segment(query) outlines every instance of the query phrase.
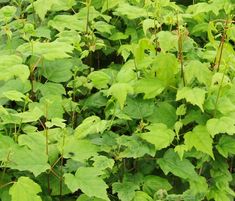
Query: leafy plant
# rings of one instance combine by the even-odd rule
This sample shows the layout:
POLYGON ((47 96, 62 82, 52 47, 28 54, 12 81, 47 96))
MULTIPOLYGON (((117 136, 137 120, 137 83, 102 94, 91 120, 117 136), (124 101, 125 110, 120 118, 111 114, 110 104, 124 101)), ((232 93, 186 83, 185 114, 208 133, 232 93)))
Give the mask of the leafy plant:
POLYGON ((197 201, 204 200, 231 201, 235 198, 234 186, 235 122, 235 54, 234 50, 235 36, 235 0, 209 0, 178 1, 162 0, 154 1, 146 0, 0 0, 0 35, 1 39, 0 52, 0 197, 1 201, 59 201, 168 201, 172 200, 197 201))

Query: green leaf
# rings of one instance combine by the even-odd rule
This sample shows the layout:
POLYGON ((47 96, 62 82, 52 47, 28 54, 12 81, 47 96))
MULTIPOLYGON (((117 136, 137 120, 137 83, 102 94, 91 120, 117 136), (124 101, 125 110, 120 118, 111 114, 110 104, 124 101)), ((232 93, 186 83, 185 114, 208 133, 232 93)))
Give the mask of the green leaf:
POLYGON ((188 147, 190 150, 193 146, 194 147, 199 151, 200 151, 209 155, 214 159, 214 155, 212 151, 212 145, 213 141, 211 137, 209 132, 208 132, 206 127, 201 125, 197 125, 199 126, 194 127, 193 131, 189 132, 184 135, 185 141, 185 143, 188 147))
POLYGON ((123 3, 119 3, 119 5, 117 9, 115 11, 115 15, 122 16, 126 16, 127 18, 132 20, 138 18, 142 17, 146 17, 148 15, 146 10, 142 8, 135 6, 133 6, 127 3, 121 2, 123 3))
POLYGON ((66 59, 58 59, 54 61, 45 61, 43 62, 43 66, 44 67, 40 66, 40 71, 44 77, 51 81, 56 82, 67 82, 72 76, 71 67, 72 69, 72 63, 70 60, 66 59))
POLYGON ((140 137, 150 143, 154 145, 157 150, 160 150, 169 146, 173 140, 175 136, 175 133, 170 129, 168 129, 166 125, 161 123, 160 123, 151 124, 151 125, 145 128, 149 130, 149 132, 143 133, 140 134, 140 137))
POLYGON ((149 175, 144 178, 143 191, 147 193, 147 194, 152 196, 153 197, 155 193, 156 192, 161 189, 164 190, 168 191, 172 189, 172 188, 171 184, 167 181, 168 180, 161 177, 153 175, 149 175))
POLYGON ((162 93, 165 87, 164 86, 162 82, 156 78, 142 78, 144 79, 137 80, 134 85, 134 89, 135 93, 144 93, 144 99, 149 99, 154 98, 158 95, 162 93))
POLYGON ((195 77, 200 83, 206 84, 204 85, 209 86, 211 84, 212 76, 212 72, 209 70, 208 65, 207 63, 201 63, 200 61, 196 60, 192 60, 188 62, 185 68, 185 74, 186 82, 188 83, 192 82, 195 77))
POLYGON ((146 154, 151 155, 149 156, 154 156, 155 152, 155 151, 154 147, 152 147, 140 138, 134 135, 132 136, 121 136, 117 138, 117 142, 119 145, 125 147, 122 149, 124 150, 120 152, 118 156, 120 158, 138 158, 142 157, 146 154))
POLYGON ((9 193, 11 196, 12 197, 12 201, 42 201, 41 197, 38 195, 36 195, 42 191, 40 186, 28 177, 21 176, 16 183, 15 182, 11 188, 10 187, 9 193))
POLYGON ((65 182, 71 191, 74 192, 79 189, 88 196, 91 197, 93 196, 99 198, 109 201, 106 190, 108 187, 104 181, 100 178, 100 175, 102 175, 102 172, 96 168, 90 167, 82 167, 77 170, 75 175, 68 173, 64 175, 65 179, 65 182))
POLYGON ((86 160, 88 160, 90 158, 98 155, 99 148, 95 145, 90 142, 91 141, 80 139, 78 139, 73 136, 69 136, 71 137, 66 138, 64 142, 63 148, 60 153, 64 155, 64 158, 71 158, 76 161, 83 162, 86 160))
POLYGON ((198 176, 194 169, 195 168, 192 164, 188 159, 185 159, 181 160, 178 155, 178 154, 173 151, 173 149, 168 149, 165 153, 163 157, 164 158, 157 159, 157 162, 165 174, 167 174, 170 172, 175 175, 184 179, 195 180, 196 180, 198 176))
POLYGON ((225 135, 221 137, 217 145, 216 146, 216 147, 220 154, 227 158, 229 154, 233 154, 234 156, 235 152, 235 141, 234 137, 230 136, 227 136, 225 135))
POLYGON ((72 30, 85 31, 86 29, 86 23, 82 20, 78 20, 78 17, 75 15, 56 15, 53 19, 48 22, 48 25, 52 27, 60 32, 64 31, 66 29, 72 30))
POLYGON ((151 100, 143 100, 142 98, 138 98, 128 97, 127 96, 126 105, 122 111, 130 117, 134 119, 143 119, 153 114, 155 106, 153 101, 151 100))
POLYGON ((195 105, 199 106, 202 111, 204 111, 203 106, 204 100, 205 102, 205 97, 206 91, 200 88, 196 87, 194 88, 184 87, 180 89, 177 92, 176 100, 187 99, 185 100, 193 105, 195 105))
POLYGON ((0 58, 0 68, 1 72, 0 76, 0 80, 4 80, 5 81, 15 77, 19 77, 22 81, 26 81, 28 78, 30 74, 29 68, 25 65, 21 64, 23 62, 21 57, 14 55, 1 55, 0 58))
POLYGON ((164 85, 167 86, 170 84, 174 84, 175 76, 177 73, 179 69, 178 66, 179 65, 177 59, 173 54, 167 53, 161 53, 156 56, 156 57, 153 64, 152 70, 151 70, 153 75, 157 74, 156 75, 159 80, 161 80, 164 85))
POLYGON ((4 22, 6 23, 10 21, 14 16, 17 10, 17 8, 13 6, 5 6, 1 8, 0 11, 0 22, 4 22))
POLYGON ((164 53, 165 52, 166 52, 173 49, 176 49, 178 45, 177 40, 178 42, 178 36, 169 31, 160 31, 157 35, 160 47, 164 53))
POLYGON ((153 201, 153 199, 146 193, 142 191, 136 191, 135 196, 133 200, 134 201, 153 201))
MULTIPOLYGON (((16 101, 25 101, 23 100, 27 97, 25 95, 20 92, 19 92, 15 90, 11 90, 9 91, 3 92, 2 96, 8 98, 9 100, 16 101)), ((1 95, 0 97, 1 99, 1 95)))
POLYGON ((153 114, 146 119, 152 123, 162 123, 166 125, 170 128, 173 128, 177 119, 176 113, 176 109, 170 104, 166 102, 161 102, 156 105, 158 106, 154 108, 153 113, 153 114))
POLYGON ((37 107, 32 108, 34 109, 25 112, 14 114, 14 116, 21 118, 22 122, 23 123, 34 122, 38 120, 43 114, 43 112, 37 107))
POLYGON ((102 71, 95 71, 93 72, 88 75, 88 80, 89 78, 97 89, 107 88, 110 81, 111 81, 111 77, 109 75, 102 71))
POLYGON ((33 4, 33 6, 36 12, 42 21, 45 19, 45 16, 47 12, 48 11, 50 10, 53 3, 53 0, 36 0, 33 4))
POLYGON ((213 118, 208 120, 206 124, 207 129, 213 138, 216 134, 224 133, 228 133, 227 134, 231 135, 235 134, 235 122, 233 118, 222 116, 224 117, 218 118, 220 119, 213 118))
POLYGON ((115 99, 116 98, 119 104, 121 109, 123 109, 124 105, 126 100, 127 94, 131 94, 133 93, 133 89, 130 84, 124 83, 116 83, 114 84, 110 87, 108 91, 108 95, 112 95, 115 99))
POLYGON ((105 129, 106 129, 108 125, 108 121, 106 120, 101 120, 99 117, 95 116, 91 116, 83 120, 83 121, 75 130, 75 136, 79 138, 85 138, 87 135, 92 134, 103 133, 105 129))
POLYGON ((114 165, 114 163, 115 163, 113 159, 109 158, 108 157, 99 155, 100 156, 95 156, 91 159, 94 161, 93 165, 94 167, 99 169, 102 170, 106 170, 104 169, 108 168, 112 169, 114 165))
POLYGON ((139 186, 136 184, 132 182, 125 181, 121 183, 120 182, 116 182, 112 184, 112 187, 113 193, 118 193, 118 198, 122 201, 132 201, 132 200, 135 196, 135 191, 138 190, 139 190, 139 186))
POLYGON ((80 195, 76 201, 104 201, 104 199, 97 198, 93 197, 92 198, 87 196, 88 195, 83 194, 81 195, 80 195))
POLYGON ((29 43, 25 43, 17 48, 17 52, 18 51, 23 55, 27 57, 27 56, 32 55, 36 56, 40 58, 41 57, 45 58, 46 60, 50 60, 61 59, 70 57, 69 53, 72 53, 74 48, 74 47, 69 44, 62 42, 56 42, 58 41, 42 43, 37 41, 33 41, 29 43))
POLYGON ((101 33, 106 33, 111 34, 111 31, 116 27, 114 26, 109 24, 103 21, 97 21, 96 23, 95 21, 94 28, 101 33))

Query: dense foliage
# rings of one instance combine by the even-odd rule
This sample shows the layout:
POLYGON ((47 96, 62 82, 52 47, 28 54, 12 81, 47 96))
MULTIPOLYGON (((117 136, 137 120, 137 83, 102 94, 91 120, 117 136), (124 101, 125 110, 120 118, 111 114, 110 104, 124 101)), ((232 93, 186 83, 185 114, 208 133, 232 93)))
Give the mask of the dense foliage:
POLYGON ((234 48, 235 36, 235 0, 198 0, 190 1, 150 0, 0 0, 0 35, 1 39, 0 52, 0 200, 5 201, 145 201, 198 201, 203 200, 230 201, 234 200, 235 177, 233 157, 235 153, 235 56, 234 48))

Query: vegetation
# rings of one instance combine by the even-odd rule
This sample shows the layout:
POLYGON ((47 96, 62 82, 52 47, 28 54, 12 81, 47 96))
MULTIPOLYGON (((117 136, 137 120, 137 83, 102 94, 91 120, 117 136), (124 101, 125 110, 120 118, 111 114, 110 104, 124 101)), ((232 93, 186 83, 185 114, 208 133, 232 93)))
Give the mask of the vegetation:
POLYGON ((235 176, 234 171, 235 137, 235 54, 234 50, 235 34, 235 0, 194 0, 190 1, 150 0, 0 0, 0 35, 1 39, 0 52, 0 200, 5 201, 168 201, 199 201, 203 200, 228 201, 234 200, 235 176))

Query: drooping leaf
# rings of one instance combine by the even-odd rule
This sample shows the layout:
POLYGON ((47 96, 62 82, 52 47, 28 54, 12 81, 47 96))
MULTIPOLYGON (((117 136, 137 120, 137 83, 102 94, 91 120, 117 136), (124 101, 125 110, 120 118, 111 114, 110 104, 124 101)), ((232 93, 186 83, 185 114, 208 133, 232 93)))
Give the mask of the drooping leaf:
POLYGON ((87 118, 75 129, 75 136, 79 138, 85 138, 87 135, 92 134, 102 133, 106 129, 108 125, 108 121, 106 120, 101 120, 99 117, 95 116, 91 116, 87 118))
POLYGON ((164 89, 164 86, 162 82, 156 78, 142 78, 144 79, 137 80, 134 86, 134 89, 135 93, 144 93, 144 99, 148 99, 155 98, 157 95, 161 94, 164 89))
POLYGON ((154 145, 157 150, 160 150, 169 146, 173 140, 175 135, 175 133, 170 129, 168 129, 166 125, 161 123, 157 123, 155 124, 151 124, 150 126, 146 127, 149 131, 150 132, 142 133, 141 132, 140 137, 150 143, 154 145))
POLYGON ((130 117, 134 119, 143 119, 153 114, 155 106, 153 101, 151 100, 144 100, 141 98, 136 98, 128 97, 126 101, 126 105, 122 111, 130 117))
POLYGON ((156 192, 161 189, 164 190, 168 191, 172 189, 172 185, 167 181, 167 179, 157 176, 153 175, 149 175, 144 178, 143 191, 147 193, 149 195, 154 196, 155 192, 156 192))
POLYGON ((36 0, 33 4, 34 8, 36 12, 42 21, 43 20, 45 19, 45 16, 47 12, 48 11, 50 10, 53 3, 53 0, 36 0))
POLYGON ((234 123, 235 123, 234 119, 233 119, 229 117, 222 117, 218 119, 214 118, 208 120, 206 124, 206 126, 208 130, 212 137, 213 137, 217 134, 223 133, 227 133, 227 134, 231 135, 235 134, 235 127, 234 123))
POLYGON ((98 155, 99 148, 95 145, 90 142, 91 141, 80 139, 78 139, 72 136, 70 137, 65 139, 64 143, 63 148, 61 151, 64 156, 64 158, 71 158, 76 161, 83 162, 86 160, 87 160, 90 158, 98 155))
POLYGON ((110 77, 109 75, 102 71, 95 71, 93 72, 88 75, 88 80, 89 78, 97 89, 107 88, 111 78, 110 77))
POLYGON ((217 145, 216 146, 216 147, 220 154, 227 158, 229 154, 235 154, 235 141, 234 137, 230 136, 222 136, 219 141, 217 145))
POLYGON ((67 43, 63 42, 56 42, 58 41, 43 43, 37 41, 33 41, 35 42, 25 43, 17 48, 17 52, 18 50, 21 54, 26 56, 26 57, 30 55, 34 55, 40 58, 41 57, 46 58, 44 59, 48 60, 62 59, 70 57, 69 53, 72 53, 74 47, 67 43))
POLYGON ((124 105, 126 100, 127 94, 131 94, 133 93, 133 89, 130 84, 124 83, 116 83, 112 85, 108 91, 108 94, 111 95, 116 98, 119 104, 121 109, 123 109, 124 105))
POLYGON ((123 158, 138 158, 143 156, 146 154, 153 156, 154 156, 155 152, 155 148, 150 146, 138 137, 136 136, 119 136, 121 137, 117 138, 117 143, 122 146, 125 147, 124 150, 119 153, 118 157, 123 158))
POLYGON ((113 192, 118 194, 118 198, 123 201, 130 201, 134 198, 135 194, 135 191, 138 190, 139 190, 139 186, 132 182, 125 181, 121 183, 120 182, 116 182, 112 184, 112 186, 113 192))
POLYGON ((177 154, 172 149, 168 149, 165 153, 163 157, 164 158, 157 159, 157 162, 165 174, 167 174, 170 172, 175 175, 182 178, 186 179, 193 180, 197 179, 198 176, 194 168, 195 168, 192 164, 188 159, 185 159, 181 160, 177 154))
POLYGON ((90 167, 82 167, 77 170, 75 175, 68 173, 64 175, 65 179, 65 182, 71 191, 74 192, 79 189, 88 196, 91 197, 93 196, 99 198, 109 201, 106 190, 108 187, 106 183, 101 179, 100 175, 102 175, 102 172, 96 168, 90 167))
POLYGON ((214 155, 212 149, 212 145, 213 141, 211 137, 209 132, 208 132, 206 127, 201 125, 197 125, 193 130, 194 131, 189 132, 184 135, 185 141, 185 143, 188 147, 190 150, 193 146, 194 147, 199 151, 200 151, 209 155, 214 159, 214 155))
POLYGON ((180 89, 177 92, 176 100, 187 99, 185 100, 193 105, 195 105, 199 106, 202 111, 204 111, 203 106, 204 100, 205 102, 205 97, 206 91, 200 88, 196 87, 194 88, 184 87, 180 89))
POLYGON ((135 196, 133 200, 134 201, 153 201, 153 199, 146 193, 142 191, 137 191, 135 192, 135 196))
POLYGON ((10 187, 9 194, 11 195, 12 199, 12 201, 23 201, 21 200, 28 201, 42 201, 41 197, 37 194, 40 193, 42 191, 40 186, 28 177, 21 176, 16 183, 15 182, 11 188, 10 187))

